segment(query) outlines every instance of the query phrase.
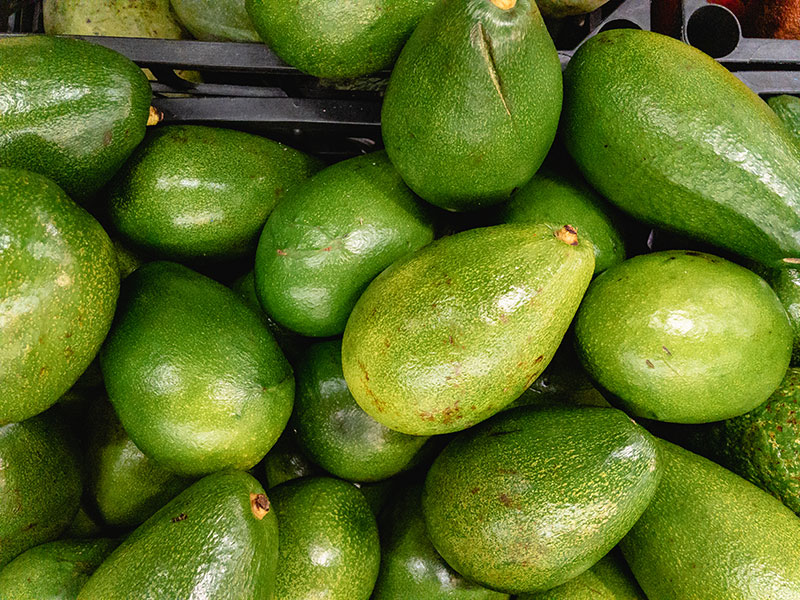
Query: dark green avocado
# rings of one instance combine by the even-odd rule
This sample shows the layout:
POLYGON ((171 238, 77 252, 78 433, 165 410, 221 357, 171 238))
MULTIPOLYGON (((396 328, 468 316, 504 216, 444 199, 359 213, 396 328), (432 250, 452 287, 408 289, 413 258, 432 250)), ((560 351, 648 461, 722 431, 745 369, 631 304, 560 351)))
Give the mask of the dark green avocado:
POLYGON ((212 41, 256 42, 260 39, 251 22, 245 8, 245 0, 170 0, 171 5, 181 23, 199 40, 212 41))

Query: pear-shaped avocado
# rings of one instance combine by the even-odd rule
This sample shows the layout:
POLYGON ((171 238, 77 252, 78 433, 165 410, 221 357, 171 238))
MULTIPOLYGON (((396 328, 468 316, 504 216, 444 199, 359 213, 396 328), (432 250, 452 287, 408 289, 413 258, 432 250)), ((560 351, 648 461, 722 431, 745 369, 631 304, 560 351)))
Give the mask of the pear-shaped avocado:
MULTIPOLYGON (((75 204, 55 183, 40 175, 22 170, 0 168, 0 329, 0 424, 23 420, 39 413, 51 406, 72 386, 93 360, 111 325, 119 290, 119 273, 112 243, 100 224, 87 212, 75 204)), ((0 78, 0 97, 4 93, 0 78)), ((3 116, 0 110, 0 131, 3 116)), ((0 57, 0 72, 4 68, 0 57)))
POLYGON ((800 149, 768 105, 723 66, 694 47, 667 36, 642 30, 614 29, 591 38, 577 50, 565 73, 565 101, 562 122, 565 145, 590 183, 611 202, 643 222, 713 244, 770 266, 782 264, 783 259, 800 259, 800 149))
POLYGON ((705 423, 738 416, 762 404, 778 386, 789 365, 793 336, 791 326, 779 299, 765 281, 749 270, 713 255, 691 251, 664 251, 635 257, 604 272, 590 286, 576 318, 575 335, 578 354, 589 375, 612 396, 611 401, 635 416, 678 423, 705 423))
POLYGON ((43 5, 43 16, 45 32, 51 35, 92 35, 171 39, 190 38, 177 20, 171 9, 169 0, 47 0, 43 5))
POLYGON ((658 445, 663 471, 663 477, 651 504, 620 544, 624 556, 649 600, 673 600, 680 599, 707 600, 734 599, 739 600, 792 599, 800 597, 800 519, 779 501, 737 475, 710 461, 672 444, 659 440, 658 445))
POLYGON ((371 283, 357 303, 347 323, 342 346, 343 372, 349 388, 359 405, 376 420, 389 428, 413 435, 430 435, 462 430, 492 416, 518 397, 547 366, 561 341, 589 283, 594 267, 594 247, 579 240, 572 228, 547 225, 509 224, 470 230, 440 240, 389 267, 371 283))
POLYGON ((258 42, 260 39, 251 22, 245 8, 245 0, 170 0, 171 5, 180 21, 191 33, 198 40, 210 41, 258 42))
POLYGON ((329 600, 367 600, 371 595, 378 572, 380 559, 380 545, 375 517, 361 492, 349 483, 328 477, 319 477, 289 481, 271 490, 270 494, 280 526, 280 541, 275 596, 282 600, 298 600, 310 598, 325 598, 329 600))
POLYGON ((427 201, 450 210, 469 210, 507 200, 512 192, 530 179, 542 163, 554 139, 561 109, 562 91, 561 69, 557 52, 534 0, 454 0, 437 3, 421 22, 406 44, 391 75, 382 110, 382 135, 390 158, 410 188, 427 201))
POLYGON ((38 35, 9 37, 0 40, 0 129, 0 167, 24 168, 52 178, 77 202, 85 202, 109 180, 144 137, 152 93, 146 77, 138 66, 124 56, 102 46, 81 40, 38 35))
POLYGON ((248 469, 260 461, 280 435, 289 418, 293 402, 294 380, 292 370, 261 318, 228 288, 177 263, 158 261, 143 265, 125 280, 116 319, 101 353, 101 366, 110 400, 128 434, 142 452, 161 466, 181 476, 195 477, 227 468, 248 469))
POLYGON ((5 600, 76 600, 81 589, 94 571, 120 542, 108 538, 94 540, 59 540, 43 544, 26 551, 0 570, 0 596, 5 600))
POLYGON ((249 474, 238 471, 222 471, 201 479, 172 500, 132 533, 98 568, 78 595, 78 600, 128 600, 132 598, 173 599, 202 598, 272 600, 278 553, 278 522, 261 485, 249 474))

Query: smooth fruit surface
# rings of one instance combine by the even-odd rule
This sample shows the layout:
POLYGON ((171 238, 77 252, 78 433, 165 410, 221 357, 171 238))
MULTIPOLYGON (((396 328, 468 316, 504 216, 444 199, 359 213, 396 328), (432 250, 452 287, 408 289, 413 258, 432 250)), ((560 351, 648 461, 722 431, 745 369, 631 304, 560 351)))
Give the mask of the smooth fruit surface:
POLYGON ((181 23, 199 40, 210 41, 257 42, 261 39, 254 28, 246 11, 244 0, 170 0, 171 5, 181 23))
POLYGON ((780 119, 798 144, 800 144, 800 100, 797 96, 783 95, 778 96, 774 96, 768 99, 768 104, 780 119))
POLYGON ((49 35, 93 35, 172 39, 190 38, 176 19, 170 8, 170 0, 49 0, 43 4, 43 15, 45 30, 49 35))

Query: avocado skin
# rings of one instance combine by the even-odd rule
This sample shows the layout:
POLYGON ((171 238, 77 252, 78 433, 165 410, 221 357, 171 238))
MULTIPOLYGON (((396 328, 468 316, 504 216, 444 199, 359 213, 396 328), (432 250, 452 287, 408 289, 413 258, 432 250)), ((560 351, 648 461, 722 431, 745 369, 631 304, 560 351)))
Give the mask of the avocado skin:
POLYGON ((118 544, 118 540, 106 539, 93 540, 59 540, 43 544, 30 549, 19 556, 0 571, 0 590, 3 600, 76 600, 79 592, 94 571, 118 544))
POLYGON ((792 599, 800 597, 800 519, 772 496, 715 463, 665 441, 658 440, 663 476, 653 501, 620 545, 625 558, 649 600, 739 600, 792 599))
POLYGON ((193 598, 212 598, 220 600, 271 600, 278 556, 278 523, 272 505, 260 521, 255 515, 251 506, 252 497, 264 494, 263 488, 252 476, 240 471, 222 471, 205 477, 188 488, 162 508, 130 535, 98 568, 78 596, 78 600, 128 600, 132 598, 174 599, 193 598))
POLYGON ((296 432, 299 444, 311 459, 335 476, 353 481, 370 482, 386 479, 405 469, 428 438, 424 436, 411 436, 387 428, 376 421, 361 409, 349 391, 342 372, 341 341, 336 340, 312 344, 297 369, 297 389, 293 414, 290 423, 296 432))
POLYGON ((696 238, 770 266, 779 266, 786 257, 800 257, 800 150, 773 111, 756 94, 722 66, 698 50, 673 38, 641 30, 615 29, 598 34, 578 49, 565 72, 565 99, 562 122, 565 145, 588 180, 606 199, 645 223, 696 238))
POLYGON ((122 55, 101 46, 81 40, 36 35, 0 39, 0 104, 6 108, 0 113, 0 166, 24 168, 44 175, 54 180, 77 202, 86 203, 113 175, 143 139, 152 95, 149 83, 139 67, 122 55))
POLYGON ((792 366, 800 366, 800 270, 792 268, 771 269, 764 277, 776 293, 786 311, 792 327, 794 337, 791 361, 792 366))
POLYGON ((390 162, 385 152, 381 151, 347 160, 329 167, 288 193, 268 218, 258 243, 255 264, 256 292, 266 312, 279 323, 303 335, 320 337, 342 334, 352 308, 370 281, 396 260, 430 243, 435 235, 430 213, 406 186, 390 162))
POLYGON ((545 408, 521 407, 501 414, 457 436, 436 459, 428 472, 422 496, 423 514, 432 543, 448 564, 463 576, 489 588, 514 593, 548 590, 564 583, 585 571, 611 550, 636 522, 651 500, 659 482, 661 466, 654 438, 620 410, 608 408, 545 408))
POLYGON ((326 477, 317 477, 286 482, 270 491, 280 528, 278 568, 275 587, 276 599, 289 600, 324 597, 328 600, 366 600, 370 597, 378 573, 380 558, 380 544, 375 517, 361 492, 348 482, 326 477))
POLYGON ((5 305, 0 316, 0 387, 0 424, 24 420, 49 408, 75 383, 96 355, 111 325, 119 291, 119 277, 116 257, 111 241, 99 223, 83 209, 77 205, 52 181, 40 175, 23 170, 0 168, 0 254, 0 297, 5 305))
POLYGON ((245 0, 168 0, 181 23, 199 40, 208 41, 259 42, 260 38, 254 28, 246 11, 245 0))
POLYGON ((0 462, 3 466, 0 476, 0 562, 0 569, 18 555, 31 547, 56 539, 70 523, 78 508, 82 487, 79 467, 72 442, 51 414, 44 414, 23 421, 0 427, 0 462))
POLYGON ((287 189, 308 177, 320 167, 318 161, 300 152, 268 139, 251 134, 227 129, 192 125, 164 126, 150 133, 110 184, 108 209, 112 225, 129 242, 157 257, 178 260, 197 258, 230 259, 252 255, 267 217, 287 189))
POLYGON ((467 580, 454 571, 437 552, 430 541, 421 512, 421 485, 415 483, 401 491, 380 517, 380 527, 382 552, 380 573, 371 600, 401 600, 414 599, 437 600, 508 600, 509 594, 489 590, 467 580))
POLYGON ((747 269, 713 255, 690 251, 665 251, 635 257, 604 272, 589 287, 575 321, 576 350, 586 371, 606 392, 610 402, 623 408, 631 415, 677 423, 706 423, 740 415, 763 403, 778 386, 789 364, 793 337, 790 323, 778 298, 765 281, 747 269))
POLYGON ((382 136, 390 158, 410 188, 428 202, 450 210, 470 210, 507 200, 514 189, 526 183, 541 165, 555 137, 562 100, 562 83, 559 56, 533 0, 517 0, 515 7, 505 11, 488 0, 457 0, 438 3, 423 19, 407 42, 392 72, 382 108, 382 136))
POLYGON ((775 96, 770 97, 767 102, 769 106, 776 114, 790 133, 797 144, 800 144, 800 98, 788 95, 775 96))
POLYGON ((576 229, 580 237, 593 245, 595 254, 595 275, 625 260, 625 247, 623 238, 615 223, 618 219, 617 212, 589 186, 578 172, 568 173, 544 166, 527 183, 516 192, 501 211, 500 223, 568 223, 576 229))
POLYGON ((177 21, 171 9, 169 0, 47 0, 43 5, 43 15, 45 30, 49 35, 95 35, 171 39, 184 39, 190 37, 177 21))
POLYGON ((160 260, 142 266, 125 280, 115 323, 101 352, 101 366, 110 400, 128 434, 142 452, 164 468, 184 477, 196 477, 226 468, 248 469, 259 462, 278 438, 291 413, 294 391, 293 371, 262 320, 228 288, 181 265, 160 260))
POLYGON ((338 79, 358 77, 391 67, 404 44, 421 19, 434 6, 435 0, 359 0, 344 3, 339 0, 308 0, 302 3, 287 3, 280 0, 245 0, 245 7, 255 29, 268 46, 283 60, 300 70, 313 76, 330 79, 338 79))
POLYGON ((342 346, 343 372, 351 393, 362 408, 377 421, 394 430, 413 435, 432 435, 463 430, 497 413, 519 396, 547 366, 566 332, 591 277, 594 266, 593 246, 579 240, 574 247, 554 237, 559 228, 552 225, 507 224, 467 231, 441 239, 388 268, 372 282, 357 303, 347 323, 342 346))

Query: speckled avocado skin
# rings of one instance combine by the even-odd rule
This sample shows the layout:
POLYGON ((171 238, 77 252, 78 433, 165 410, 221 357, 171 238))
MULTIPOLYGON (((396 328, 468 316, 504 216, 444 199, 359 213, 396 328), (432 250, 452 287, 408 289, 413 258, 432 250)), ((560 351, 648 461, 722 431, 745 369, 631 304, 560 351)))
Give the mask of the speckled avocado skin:
POLYGON ((319 168, 318 160, 269 139, 251 134, 222 128, 174 125, 160 128, 150 133, 110 184, 108 210, 111 222, 126 240, 158 257, 178 260, 196 258, 233 259, 251 255, 267 217, 286 190, 309 176, 319 168))
POLYGON ((649 600, 766 600, 792 600, 800 596, 800 519, 772 496, 715 463, 660 439, 658 443, 664 474, 653 501, 620 545, 626 559, 649 600))
POLYGON ((557 226, 516 224, 474 229, 441 239, 387 269, 371 283, 352 311, 344 334, 342 349, 343 372, 349 388, 359 405, 374 419, 392 429, 414 435, 431 435, 463 430, 496 413, 520 395, 549 364, 576 311, 594 269, 593 247, 577 239, 575 246, 556 238, 557 226))
POLYGON ((262 320, 231 291, 220 284, 177 263, 156 260, 141 267, 125 280, 117 316, 101 353, 101 366, 108 394, 122 424, 138 448, 163 467, 184 477, 196 477, 226 468, 248 469, 260 461, 277 439, 290 417, 294 392, 293 371, 262 320))
POLYGON ((619 410, 608 408, 547 408, 522 407, 506 412, 457 436, 436 459, 428 472, 422 498, 423 514, 432 543, 448 564, 464 576, 492 589, 515 593, 547 590, 578 576, 610 551, 630 529, 648 505, 658 485, 661 465, 654 438, 619 410))
POLYGON ((45 30, 49 35, 94 35, 172 39, 191 38, 175 18, 170 6, 170 0, 48 0, 42 4, 45 30))
POLYGON ((515 188, 525 184, 540 166, 554 139, 561 109, 562 91, 561 69, 557 53, 534 1, 519 0, 507 11, 490 0, 454 0, 439 3, 424 17, 403 50, 391 75, 382 110, 382 135, 390 158, 410 188, 430 203, 452 210, 469 210, 507 200, 515 188))
POLYGON ((741 415, 764 402, 778 386, 789 364, 793 338, 791 326, 779 299, 765 281, 747 269, 713 255, 691 251, 664 251, 636 257, 606 271, 595 279, 587 292, 575 321, 576 349, 584 367, 591 377, 610 394, 609 400, 636 416, 678 423, 705 423, 741 415))
POLYGON ((329 167, 289 192, 268 218, 259 241, 255 264, 256 292, 266 312, 279 323, 305 336, 325 337, 342 334, 352 308, 370 281, 396 260, 430 243, 434 236, 431 214, 404 183, 385 153, 381 151, 347 160, 329 167))
POLYGON ((118 541, 110 539, 96 539, 94 540, 59 540, 37 546, 20 555, 0 571, 0 590, 3 600, 75 600, 79 592, 94 571, 117 545, 118 541))
POLYGON ((280 540, 275 595, 279 600, 301 600, 309 598, 325 598, 329 600, 367 600, 371 595, 378 573, 380 558, 380 545, 376 520, 362 493, 350 483, 326 477, 319 477, 290 481, 271 490, 270 495, 278 518, 280 540))
POLYGON ((133 532, 106 560, 95 572, 78 596, 78 600, 129 600, 133 598, 171 599, 210 598, 217 600, 272 600, 278 555, 278 524, 273 507, 257 480, 241 471, 222 471, 205 477, 185 490, 133 532))
POLYGON ((600 33, 579 48, 565 72, 565 101, 562 121, 565 145, 591 184, 608 200, 641 221, 710 243, 768 265, 779 265, 786 257, 800 257, 800 150, 773 111, 757 95, 721 65, 698 50, 671 37, 640 30, 618 29, 600 33))
POLYGON ((0 317, 0 423, 23 420, 39 413, 51 406, 73 385, 95 357, 111 325, 119 291, 119 278, 116 256, 111 241, 99 223, 87 212, 72 201, 55 183, 40 175, 21 170, 0 168, 0 317))
POLYGON ((768 99, 768 105, 777 115, 798 144, 800 144, 800 100, 797 96, 783 95, 778 96, 774 96, 768 99))
POLYGON ((144 137, 152 93, 147 79, 139 67, 122 55, 101 46, 80 40, 37 35, 13 37, 0 40, 0 129, 0 167, 18 167, 40 173, 54 180, 77 202, 85 202, 109 180, 144 137))
POLYGON ((259 42, 260 38, 254 28, 246 11, 244 0, 168 0, 180 21, 198 40, 209 41, 259 42))

